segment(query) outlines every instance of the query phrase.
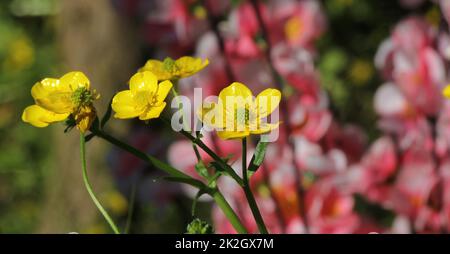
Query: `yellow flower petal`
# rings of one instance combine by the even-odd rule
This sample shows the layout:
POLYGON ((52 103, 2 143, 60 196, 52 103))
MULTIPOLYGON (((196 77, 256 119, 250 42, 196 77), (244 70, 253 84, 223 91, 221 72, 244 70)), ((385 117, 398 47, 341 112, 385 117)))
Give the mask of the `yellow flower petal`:
POLYGON ((139 116, 139 119, 142 120, 147 120, 159 117, 161 113, 164 109, 166 105, 166 102, 163 102, 161 105, 157 106, 150 107, 143 113, 139 116))
POLYGON ((84 133, 88 130, 89 130, 96 117, 96 113, 95 109, 92 105, 90 106, 85 106, 81 108, 80 112, 79 112, 75 115, 75 119, 77 127, 80 131, 80 132, 84 133))
POLYGON ((133 94, 138 94, 136 93, 144 92, 151 96, 157 91, 158 87, 157 78, 153 73, 146 71, 142 72, 137 73, 130 79, 129 84, 130 89, 133 94))
POLYGON ((250 135, 250 132, 248 131, 217 131, 218 137, 224 140, 237 139, 241 139, 250 135))
POLYGON ((260 124, 256 130, 250 130, 251 134, 264 134, 269 132, 279 127, 280 122, 274 124, 270 123, 264 123, 260 124))
POLYGON ((223 112, 218 104, 214 103, 203 102, 202 106, 197 112, 197 114, 199 118, 204 124, 213 128, 217 128, 220 129, 224 127, 225 125, 225 120, 223 112))
POLYGON ((172 73, 171 73, 166 70, 165 70, 163 62, 158 60, 150 59, 152 60, 148 60, 144 66, 140 69, 139 68, 139 72, 143 72, 147 71, 151 72, 157 76, 158 80, 168 80, 172 79, 172 73))
POLYGON ((71 112, 73 105, 71 96, 72 92, 69 86, 65 83, 60 82, 60 80, 56 79, 47 78, 37 83, 32 87, 31 92, 32 96, 35 100, 36 104, 46 109, 60 114, 67 113, 71 112))
POLYGON ((448 85, 444 88, 443 92, 443 95, 448 98, 450 98, 450 85, 448 85))
POLYGON ((47 110, 37 105, 31 105, 33 106, 28 106, 24 111, 22 115, 22 120, 36 127, 45 127, 49 125, 50 123, 62 121, 66 119, 69 115, 69 113, 62 114, 58 114, 47 110))
POLYGON ((84 73, 76 71, 72 72, 70 72, 66 74, 60 78, 60 83, 71 88, 72 92, 78 89, 79 88, 84 88, 88 90, 90 89, 90 82, 89 80, 84 73))
POLYGON ((143 112, 145 108, 138 104, 130 90, 126 90, 118 93, 114 96, 112 102, 111 106, 115 113, 114 117, 116 118, 123 119, 133 118, 138 116, 143 113, 143 112))
POLYGON ((184 56, 176 60, 175 63, 177 71, 175 74, 176 75, 180 78, 188 77, 200 71, 206 67, 209 63, 208 59, 203 60, 200 58, 196 58, 188 56, 184 56))
POLYGON ((166 98, 168 94, 173 86, 172 82, 168 80, 162 82, 158 85, 157 96, 157 105, 161 104, 166 98))
POLYGON ((281 98, 281 94, 280 90, 268 88, 270 89, 266 89, 259 94, 256 98, 256 102, 258 114, 257 114, 259 118, 263 118, 266 117, 272 113, 278 106, 280 102, 281 98))
POLYGON ((219 94, 219 99, 224 103, 226 102, 227 98, 236 97, 240 96, 241 97, 245 100, 251 99, 253 95, 249 88, 243 84, 238 82, 235 82, 230 85, 222 90, 219 94))
POLYGON ((148 71, 154 73, 157 77, 158 80, 174 80, 191 76, 205 68, 209 63, 208 59, 203 60, 200 58, 196 58, 188 56, 184 56, 176 60, 170 59, 172 58, 167 58, 163 61, 156 60, 152 59, 147 61, 146 64, 138 71, 141 72, 148 71))
POLYGON ((237 110, 245 109, 249 110, 249 109, 253 108, 253 95, 249 88, 243 84, 238 82, 235 82, 223 89, 219 94, 218 110, 221 108, 225 117, 224 117, 228 123, 233 121, 233 119, 237 119, 237 110))

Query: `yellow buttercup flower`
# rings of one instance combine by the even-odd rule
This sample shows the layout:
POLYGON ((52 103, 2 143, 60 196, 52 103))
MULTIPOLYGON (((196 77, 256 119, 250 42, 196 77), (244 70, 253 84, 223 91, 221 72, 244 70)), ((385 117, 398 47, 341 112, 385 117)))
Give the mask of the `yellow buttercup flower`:
POLYGON ((129 84, 130 89, 117 93, 114 97, 112 103, 112 108, 115 112, 115 117, 121 119, 126 119, 138 117, 141 120, 148 120, 154 118, 158 118, 166 105, 164 101, 173 85, 170 81, 166 80, 158 84, 158 78, 151 72, 146 71, 142 72, 138 72, 130 79, 129 84))
POLYGON ((147 61, 147 63, 138 72, 143 72, 148 71, 154 73, 157 77, 158 80, 177 80, 183 78, 188 77, 200 71, 208 65, 209 63, 208 59, 204 60, 197 58, 185 56, 175 60, 168 57, 161 61, 152 59, 147 61))
POLYGON ((281 98, 281 92, 276 89, 264 89, 255 99, 249 88, 241 83, 235 82, 225 88, 219 93, 219 97, 217 103, 204 103, 201 111, 199 112, 201 121, 212 128, 216 129, 219 137, 223 139, 237 139, 246 137, 252 134, 263 134, 271 131, 279 126, 279 122, 273 123, 264 122, 263 119, 269 116, 279 105, 281 98))
POLYGON ((66 74, 59 79, 49 78, 44 79, 33 86, 31 90, 31 94, 35 101, 35 105, 31 105, 25 109, 22 115, 22 120, 36 127, 47 127, 50 123, 63 121, 69 118, 73 120, 79 130, 83 133, 89 129, 96 116, 96 112, 92 102, 100 97, 95 91, 90 91, 90 80, 81 72, 71 72, 66 74))

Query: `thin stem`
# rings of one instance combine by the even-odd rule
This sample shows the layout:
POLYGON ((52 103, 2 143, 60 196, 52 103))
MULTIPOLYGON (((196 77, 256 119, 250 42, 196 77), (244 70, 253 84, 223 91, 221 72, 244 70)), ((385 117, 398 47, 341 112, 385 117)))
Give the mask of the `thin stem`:
POLYGON ((248 232, 241 222, 239 218, 229 204, 217 188, 215 192, 213 192, 212 196, 216 203, 221 209, 224 213, 225 215, 238 233, 243 234, 247 234, 248 232))
MULTIPOLYGON (((247 233, 247 231, 234 211, 228 203, 220 192, 216 189, 212 196, 216 202, 219 207, 221 208, 225 215, 238 233, 247 233)), ((198 136, 194 137, 188 132, 189 128, 184 120, 184 113, 182 118, 184 130, 182 132, 185 136, 187 135, 192 144, 192 146, 198 161, 201 162, 202 160, 200 154, 198 150, 197 145, 201 146, 203 150, 204 150, 217 161, 223 162, 221 158, 218 156, 203 143, 198 136)), ((180 108, 182 108, 182 104, 178 96, 179 95, 176 89, 172 88, 172 93, 178 104, 180 108)), ((193 217, 195 212, 198 197, 195 197, 191 212, 193 217)), ((173 83, 177 84, 177 80, 173 83)))
POLYGON ((248 181, 247 170, 247 139, 244 137, 242 140, 242 168, 243 176, 242 174, 244 185, 244 186, 249 185, 248 181))
POLYGON ((268 234, 268 232, 260 212, 255 199, 252 192, 251 191, 248 179, 247 170, 247 143, 246 138, 242 138, 242 166, 243 184, 244 182, 243 189, 245 193, 245 194, 253 215, 257 224, 260 233, 264 234, 268 234))
MULTIPOLYGON (((221 167, 223 167, 230 176, 241 186, 243 185, 243 182, 241 178, 236 173, 233 168, 229 165, 219 156, 213 151, 199 138, 195 137, 190 133, 186 131, 182 130, 178 132, 188 138, 188 139, 199 147, 218 163, 219 163, 221 167)), ((162 119, 166 124, 170 124, 167 119, 162 119)))
POLYGON ((130 201, 127 218, 126 224, 124 232, 126 234, 128 234, 130 230, 131 226, 132 219, 134 211, 135 202, 136 198, 137 181, 134 181, 132 185, 132 187, 130 201))
MULTIPOLYGON (((154 157, 150 156, 134 147, 119 140, 100 130, 92 130, 93 134, 126 151, 134 155, 142 160, 147 162, 156 167, 166 172, 172 176, 177 177, 184 178, 192 180, 196 180, 182 172, 163 162, 154 157)), ((198 184, 204 184, 199 181, 197 180, 198 184)))
POLYGON ((111 228, 114 232, 116 234, 120 234, 118 228, 113 221, 107 212, 103 207, 95 195, 92 189, 88 176, 86 164, 85 138, 83 134, 80 133, 80 153, 81 157, 82 165, 83 180, 87 190, 92 200, 111 228))
POLYGON ((194 183, 196 188, 208 190, 208 194, 212 196, 218 205, 224 213, 237 232, 242 233, 247 233, 247 231, 243 225, 239 218, 226 200, 217 188, 213 189, 208 188, 205 184, 187 175, 165 163, 155 158, 150 156, 139 150, 121 141, 116 139, 108 134, 100 130, 92 130, 92 133, 110 143, 134 155, 140 159, 149 163, 173 176, 183 178, 189 180, 191 184, 194 183))

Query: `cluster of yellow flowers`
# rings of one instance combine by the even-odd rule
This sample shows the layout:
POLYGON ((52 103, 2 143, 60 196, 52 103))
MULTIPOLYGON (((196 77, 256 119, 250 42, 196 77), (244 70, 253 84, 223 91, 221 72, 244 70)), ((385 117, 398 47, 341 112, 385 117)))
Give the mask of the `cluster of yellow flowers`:
MULTIPOLYGON (((129 80, 129 89, 117 93, 113 98, 111 106, 115 113, 115 118, 122 119, 138 118, 143 121, 158 118, 166 106, 166 98, 173 86, 173 82, 192 75, 203 69, 209 64, 208 60, 186 56, 175 60, 167 58, 162 61, 150 60, 129 80)), ((38 127, 45 127, 54 122, 71 120, 82 133, 88 131, 96 117, 96 112, 92 102, 100 97, 95 91, 90 89, 90 83, 87 77, 81 72, 71 72, 58 79, 46 78, 33 86, 31 93, 35 101, 35 105, 30 106, 25 109, 22 116, 23 121, 38 127)), ((278 107, 282 95, 279 90, 270 88, 263 91, 255 99, 249 88, 242 83, 234 82, 220 92, 218 102, 210 104, 205 103, 199 113, 201 120, 206 124, 216 129, 220 139, 232 139, 243 138, 252 134, 261 134, 269 132, 278 127, 279 123, 272 124, 261 122, 278 107)))

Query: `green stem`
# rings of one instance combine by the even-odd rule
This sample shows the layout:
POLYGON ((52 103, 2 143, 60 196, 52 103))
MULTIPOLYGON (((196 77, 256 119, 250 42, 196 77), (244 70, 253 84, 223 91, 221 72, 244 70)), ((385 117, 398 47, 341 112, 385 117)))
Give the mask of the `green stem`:
POLYGON ((260 212, 257 205, 256 201, 250 188, 247 172, 247 139, 243 137, 242 142, 242 167, 243 185, 243 189, 253 215, 257 224, 260 233, 264 234, 268 234, 268 232, 260 212))
POLYGON ((201 139, 195 137, 188 132, 181 130, 180 133, 189 139, 204 151, 212 158, 223 167, 230 176, 241 186, 243 186, 243 181, 230 165, 229 165, 205 144, 204 143, 201 139))
MULTIPOLYGON (((189 179, 194 180, 193 178, 178 170, 167 164, 152 156, 148 155, 132 146, 129 145, 119 140, 100 130, 92 130, 93 134, 126 151, 134 155, 142 160, 147 162, 156 167, 175 177, 185 178, 189 179)), ((199 181, 196 181, 200 184, 204 184, 199 181)))
MULTIPOLYGON (((239 218, 229 204, 225 199, 218 189, 216 188, 213 193, 212 196, 219 207, 221 208, 225 215, 238 233, 248 233, 244 226, 242 224, 239 218)), ((189 128, 186 123, 183 115, 183 124, 184 130, 181 131, 182 134, 187 137, 191 141, 193 149, 198 160, 200 163, 202 160, 200 154, 198 150, 197 145, 210 155, 213 159, 224 166, 228 168, 228 164, 227 164, 215 153, 207 146, 203 143, 199 137, 195 137, 188 132, 189 128)), ((177 101, 179 108, 182 108, 182 104, 178 96, 179 95, 176 89, 172 88, 172 93, 174 97, 177 101)), ((195 198, 192 209, 192 216, 194 216, 196 206, 198 197, 195 198)), ((241 180, 237 174, 235 174, 234 170, 230 168, 233 175, 234 172, 234 176, 232 175, 233 178, 238 179, 238 184, 241 180)), ((176 80, 175 84, 179 83, 176 80)))
MULTIPOLYGON (((196 137, 195 137, 189 132, 182 129, 178 132, 180 133, 189 139, 191 142, 199 147, 204 151, 218 163, 241 187, 243 185, 243 181, 230 165, 229 165, 219 156, 206 145, 200 138, 196 137)), ((160 118, 164 123, 170 126, 170 122, 168 119, 164 118, 160 118)), ((198 154, 198 149, 197 152, 198 154)))
POLYGON ((107 212, 100 203, 93 191, 88 176, 86 164, 85 138, 83 134, 80 134, 80 148, 82 164, 83 180, 87 190, 92 200, 107 222, 110 226, 114 232, 116 234, 120 234, 118 228, 113 221, 107 212))
POLYGON ((164 171, 175 177, 183 178, 190 181, 190 183, 195 183, 195 187, 202 189, 208 190, 208 194, 212 196, 218 205, 222 210, 226 216, 237 232, 242 233, 248 233, 240 220, 234 211, 229 204, 225 199, 218 189, 212 189, 208 188, 205 184, 187 175, 165 163, 153 157, 148 155, 141 151, 121 141, 116 139, 108 134, 100 130, 91 130, 93 134, 118 147, 134 155, 140 159, 147 162, 164 171))
POLYGON ((138 183, 137 181, 134 181, 132 185, 131 195, 130 200, 129 206, 127 219, 126 224, 124 231, 125 234, 128 234, 130 230, 133 216, 135 203, 136 195, 136 191, 138 183))
POLYGON ((225 215, 238 233, 243 234, 247 234, 248 232, 241 222, 239 218, 233 210, 229 204, 217 188, 216 191, 212 193, 212 197, 213 197, 216 203, 221 209, 223 211, 225 215))

